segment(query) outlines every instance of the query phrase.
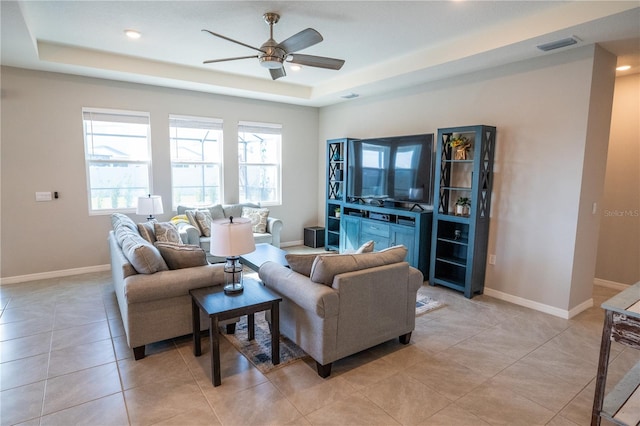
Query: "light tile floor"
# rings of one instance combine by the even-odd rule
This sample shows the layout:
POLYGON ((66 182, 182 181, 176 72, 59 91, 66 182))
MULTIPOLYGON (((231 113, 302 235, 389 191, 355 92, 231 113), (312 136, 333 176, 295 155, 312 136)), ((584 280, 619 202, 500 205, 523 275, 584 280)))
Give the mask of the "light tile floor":
MULTIPOLYGON (((429 293, 447 306, 418 317, 410 345, 403 346, 394 340, 335 363, 329 379, 320 379, 311 360, 303 360, 263 375, 225 340, 221 338, 222 387, 211 386, 207 345, 203 343, 204 357, 194 358, 189 336, 151 345, 144 360, 134 361, 126 343, 109 273, 96 273, 0 287, 0 425, 65 425, 76 424, 99 425, 235 425, 267 424, 368 425, 588 425, 590 420, 603 316, 600 304, 617 292, 603 287, 594 287, 595 307, 568 321, 481 295, 470 300, 457 293, 443 288, 426 287, 429 293)), ((639 352, 613 344, 609 384, 618 379, 640 359, 639 352)))

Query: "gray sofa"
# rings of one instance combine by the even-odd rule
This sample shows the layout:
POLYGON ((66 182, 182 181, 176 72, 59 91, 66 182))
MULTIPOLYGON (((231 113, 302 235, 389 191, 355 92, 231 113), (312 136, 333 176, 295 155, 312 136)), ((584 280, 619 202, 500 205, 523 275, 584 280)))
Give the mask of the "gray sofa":
POLYGON ((407 251, 404 246, 397 246, 373 253, 329 255, 287 255, 287 260, 291 269, 273 262, 264 263, 259 271, 259 276, 265 285, 283 297, 280 309, 280 332, 293 341, 316 361, 318 373, 322 378, 330 375, 332 362, 397 337, 401 343, 407 344, 415 327, 415 309, 417 292, 423 282, 423 274, 404 261, 407 251))
MULTIPOLYGON (((213 220, 224 218, 235 217, 241 217, 243 207, 259 208, 260 206, 250 203, 243 203, 239 204, 220 205, 193 207, 182 205, 177 205, 177 215, 184 215, 187 210, 199 209, 200 210, 205 209, 209 211, 213 220)), ((225 258, 221 257, 212 256, 209 251, 210 247, 210 237, 203 236, 198 228, 188 223, 176 223, 182 239, 187 244, 193 244, 201 246, 207 254, 207 259, 212 263, 224 262, 225 258)), ((254 233, 254 239, 256 244, 261 243, 267 243, 279 248, 280 246, 280 235, 283 224, 281 220, 270 216, 267 218, 266 233, 254 233)))
MULTIPOLYGON (((145 356, 145 345, 156 342, 192 333, 191 300, 189 290, 202 287, 219 286, 221 292, 224 281, 223 264, 208 265, 204 254, 198 247, 190 247, 199 251, 203 265, 170 270, 163 258, 153 251, 155 246, 145 241, 138 231, 137 225, 127 216, 117 213, 112 216, 113 230, 109 231, 108 242, 110 251, 112 279, 126 335, 128 346, 133 349, 134 357, 137 361, 145 356)), ((227 332, 234 332, 236 319, 220 324, 227 325, 227 332)), ((209 329, 207 318, 201 318, 201 330, 209 329)), ((181 250, 189 250, 189 247, 181 246, 181 250)))

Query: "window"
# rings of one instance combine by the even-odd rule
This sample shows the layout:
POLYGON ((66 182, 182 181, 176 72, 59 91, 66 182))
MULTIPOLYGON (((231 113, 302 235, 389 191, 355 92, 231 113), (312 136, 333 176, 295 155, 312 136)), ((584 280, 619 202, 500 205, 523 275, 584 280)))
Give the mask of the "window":
POLYGON ((239 187, 239 193, 240 202, 252 202, 264 205, 273 205, 281 203, 281 140, 282 126, 277 124, 240 122, 238 128, 239 187))
POLYGON ((210 118, 176 116, 169 115, 172 182, 172 199, 174 208, 178 205, 218 204, 222 202, 222 120, 210 118))
POLYGON ((151 152, 149 128, 149 113, 83 108, 84 139, 90 214, 106 214, 116 211, 134 211, 137 204, 137 198, 150 193, 151 171, 151 152))

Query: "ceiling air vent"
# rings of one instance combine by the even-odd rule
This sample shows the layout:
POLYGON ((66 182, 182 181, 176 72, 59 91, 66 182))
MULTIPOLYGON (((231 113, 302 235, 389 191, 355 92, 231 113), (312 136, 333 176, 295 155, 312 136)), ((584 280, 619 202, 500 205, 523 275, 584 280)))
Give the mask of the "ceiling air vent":
POLYGON ((578 43, 579 39, 575 36, 551 42, 537 46, 537 48, 543 51, 549 51, 560 48, 569 46, 578 43))

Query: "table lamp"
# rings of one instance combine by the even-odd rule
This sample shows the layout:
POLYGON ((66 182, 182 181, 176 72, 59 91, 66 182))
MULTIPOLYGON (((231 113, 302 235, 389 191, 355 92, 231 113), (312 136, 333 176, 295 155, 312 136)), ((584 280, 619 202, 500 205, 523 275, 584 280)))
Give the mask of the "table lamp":
POLYGON ((154 214, 163 214, 163 207, 162 200, 161 196, 148 194, 150 195, 143 197, 139 197, 137 206, 136 210, 136 214, 141 215, 149 215, 147 219, 151 220, 155 219, 154 214))
POLYGON ((243 292, 242 273, 242 266, 239 262, 240 255, 249 253, 255 251, 255 244, 253 234, 251 221, 243 218, 235 219, 232 216, 227 219, 214 220, 211 224, 210 253, 215 256, 222 256, 226 257, 226 262, 224 268, 226 285, 224 287, 225 294, 233 294, 243 292))

